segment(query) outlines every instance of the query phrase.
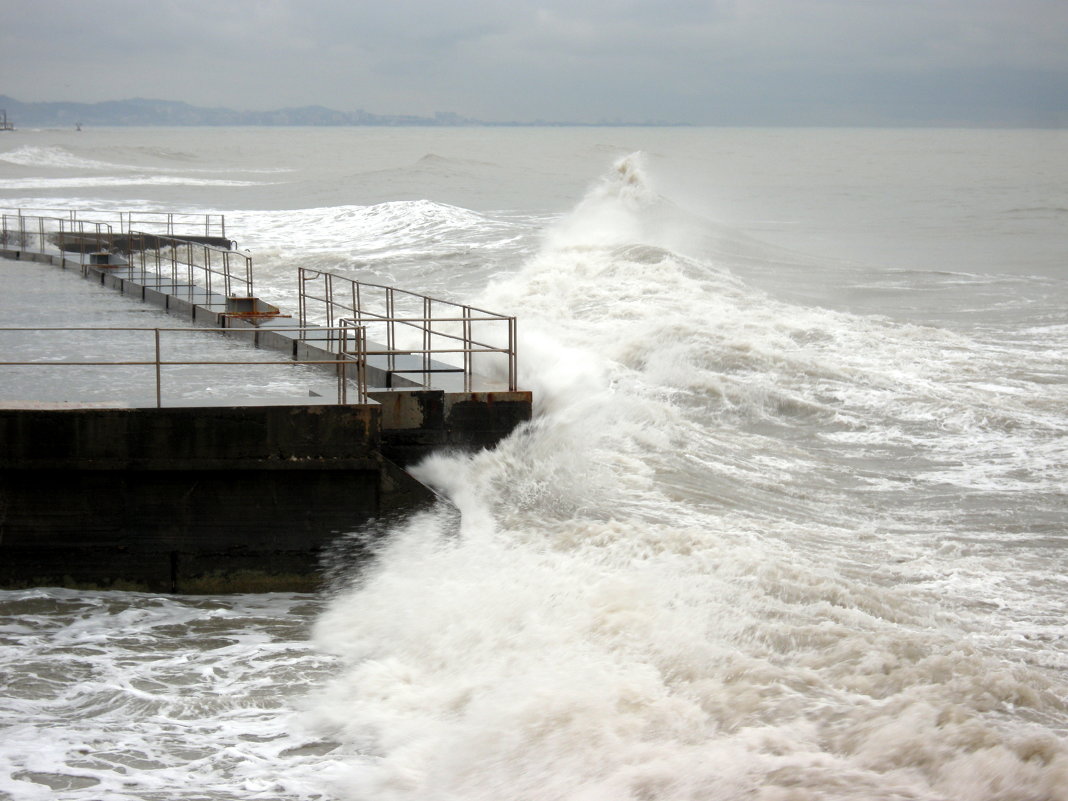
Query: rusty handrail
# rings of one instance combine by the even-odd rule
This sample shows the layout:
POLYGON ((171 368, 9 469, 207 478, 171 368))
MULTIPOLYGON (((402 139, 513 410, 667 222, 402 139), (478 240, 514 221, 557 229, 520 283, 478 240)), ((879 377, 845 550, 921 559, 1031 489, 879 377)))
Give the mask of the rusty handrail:
POLYGON ((299 293, 299 317, 301 326, 308 326, 309 304, 322 304, 327 330, 348 324, 364 326, 378 325, 385 341, 383 349, 368 354, 408 353, 422 355, 427 368, 433 355, 461 354, 465 385, 470 386, 473 375, 474 359, 480 354, 498 354, 506 359, 509 392, 517 389, 516 317, 499 314, 468 305, 433 298, 414 292, 384 285, 358 281, 324 271, 300 267, 298 271, 299 293), (494 344, 483 337, 476 338, 474 329, 485 325, 506 329, 498 338, 504 343, 494 344), (403 344, 399 341, 398 328, 411 328, 419 333, 420 342, 403 344), (461 343, 459 347, 438 347, 438 339, 461 343), (322 295, 309 289, 309 285, 322 280, 322 295), (398 311, 398 305, 414 306, 414 313, 398 311), (442 306, 447 311, 437 312, 442 306))
POLYGON ((200 286, 210 292, 217 290, 222 282, 222 293, 227 297, 253 297, 254 293, 251 256, 240 252, 182 239, 135 231, 127 234, 125 252, 119 251, 138 272, 143 280, 153 267, 156 275, 162 277, 168 272, 172 281, 176 283, 183 277, 187 283, 200 286))

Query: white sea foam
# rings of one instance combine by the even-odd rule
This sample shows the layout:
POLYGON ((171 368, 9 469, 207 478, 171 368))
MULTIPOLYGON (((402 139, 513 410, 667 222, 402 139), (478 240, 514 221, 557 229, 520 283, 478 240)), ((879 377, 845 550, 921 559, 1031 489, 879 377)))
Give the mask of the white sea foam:
POLYGON ((64 148, 56 146, 38 146, 26 145, 10 151, 0 152, 0 161, 21 166, 28 166, 69 169, 95 169, 99 170, 132 169, 131 167, 79 156, 64 148))
POLYGON ((1041 404, 1003 407, 987 432, 973 417, 992 395, 973 396, 972 376, 997 370, 996 359, 961 336, 778 303, 744 285, 715 264, 671 249, 685 229, 648 185, 640 161, 628 158, 547 236, 545 248, 510 280, 494 282, 483 300, 488 306, 521 312, 526 373, 538 392, 538 420, 490 453, 429 459, 418 474, 451 497, 459 513, 442 508, 393 531, 374 565, 332 604, 317 626, 316 641, 345 665, 323 694, 314 716, 324 731, 366 754, 337 780, 340 797, 359 799, 731 799, 748 798, 1057 799, 1068 785, 1068 745, 1054 724, 1067 712, 1064 677, 1046 669, 1041 647, 1021 654, 989 636, 991 587, 1005 606, 995 617, 1023 620, 1032 636, 1064 636, 1042 620, 1064 601, 1063 593, 1035 602, 1024 590, 1034 575, 974 554, 929 551, 942 532, 920 518, 938 505, 901 509, 898 488, 864 483, 865 468, 902 481, 945 485, 944 460, 967 457, 982 468, 966 472, 969 489, 982 490, 1045 461, 1052 482, 1065 465, 1065 447, 1045 425, 1041 404), (924 441, 959 422, 963 437, 924 441), (838 440, 835 451, 819 449, 818 432, 838 440), (978 581, 944 581, 965 566, 978 581), (874 426, 881 436, 847 436, 874 426))
POLYGON ((1 673, 19 680, 6 683, 2 711, 5 727, 4 747, 0 751, 0 796, 22 799, 118 799, 135 801, 190 792, 191 769, 196 773, 196 793, 215 798, 235 798, 267 793, 291 797, 310 797, 326 766, 322 755, 334 746, 316 741, 286 713, 294 688, 330 667, 328 661, 309 650, 300 625, 315 608, 307 597, 279 595, 223 599, 187 599, 43 589, 21 593, 0 592, 1 673), (283 776, 275 768, 280 761, 289 767, 283 776))
MULTIPOLYGON (((1008 277, 959 257, 930 270, 838 261, 771 248, 729 224, 686 212, 663 171, 670 157, 625 158, 558 222, 550 214, 478 212, 431 200, 363 201, 368 174, 346 178, 340 147, 327 154, 336 186, 287 185, 258 208, 254 186, 244 212, 228 213, 228 230, 256 256, 258 292, 273 302, 292 296, 294 266, 321 267, 519 314, 521 384, 536 391, 537 419, 490 452, 434 456, 418 472, 452 500, 377 539, 378 558, 321 611, 287 598, 187 600, 42 592, 4 594, 5 717, 20 726, 0 749, 0 790, 18 798, 180 798, 193 786, 207 798, 514 799, 1006 799, 1061 801, 1066 797, 1066 504, 1064 283, 1058 268, 1036 279, 1029 234, 998 234, 1021 266, 1008 277), (18 605, 28 597, 42 599, 47 612, 18 605), (313 651, 303 628, 318 616, 313 651)), ((836 135, 833 169, 791 168, 815 132, 793 132, 789 158, 754 146, 762 132, 648 132, 676 145, 701 141, 676 167, 734 176, 747 157, 760 167, 741 189, 783 204, 753 218, 805 221, 811 204, 837 220, 855 202, 866 232, 879 222, 919 249, 952 235, 939 218, 902 227, 893 215, 868 215, 875 201, 907 181, 863 184, 864 165, 893 163, 870 139, 952 138, 951 133, 836 135)), ((478 197, 536 196, 525 208, 565 207, 558 188, 588 170, 589 153, 621 152, 599 140, 550 169, 548 159, 514 159, 523 190, 478 197)), ((66 204, 172 211, 177 198, 217 212, 213 188, 145 188, 141 197, 66 204)), ((1025 208, 996 166, 984 191, 973 167, 936 212, 983 200, 1025 208)), ((403 170, 380 174, 374 197, 432 197, 403 170)), ((422 164, 421 179, 450 182, 459 172, 437 158, 422 164)), ((903 193, 891 210, 912 221, 917 204, 903 193)), ((1041 256, 1064 232, 1050 228, 1032 252, 1041 256)), ((836 238, 844 229, 831 226, 807 239, 836 238)), ((419 144, 412 159, 445 146, 419 144)), ((538 153, 556 133, 537 132, 538 153)), ((610 135, 578 131, 569 140, 610 135)))
MULTIPOLYGON (((65 147, 25 145, 12 150, 0 153, 0 160, 19 166, 66 170, 125 171, 142 172, 146 169, 142 164, 107 161, 80 156, 65 147)), ((131 161, 142 162, 148 159, 156 163, 153 169, 166 173, 215 173, 236 171, 231 167, 197 167, 184 162, 191 157, 186 154, 157 148, 136 147, 119 149, 116 154, 128 156, 131 161), (176 163, 176 166, 166 167, 166 163, 176 163)), ((276 174, 290 172, 290 167, 245 167, 238 171, 245 173, 276 174)))
POLYGON ((416 254, 431 257, 448 248, 471 248, 477 243, 484 243, 486 247, 501 247, 514 238, 515 217, 488 214, 425 200, 396 201, 366 206, 348 206, 277 211, 260 210, 229 212, 227 216, 232 228, 246 232, 241 242, 259 250, 276 250, 288 252, 358 254, 369 260, 416 254))
POLYGON ((161 186, 240 187, 264 185, 265 182, 211 178, 199 178, 175 175, 135 175, 117 176, 94 176, 47 178, 43 177, 12 179, 0 179, 0 190, 28 191, 35 190, 78 189, 99 187, 104 188, 143 186, 161 186))
POLYGON ((448 300, 476 290, 490 275, 519 259, 543 220, 523 215, 482 213, 426 200, 390 202, 365 206, 346 206, 278 211, 241 211, 227 213, 229 230, 242 232, 239 246, 254 255, 258 281, 274 301, 296 309, 297 295, 293 280, 294 254, 299 254, 300 266, 323 270, 367 282, 399 286, 448 300))

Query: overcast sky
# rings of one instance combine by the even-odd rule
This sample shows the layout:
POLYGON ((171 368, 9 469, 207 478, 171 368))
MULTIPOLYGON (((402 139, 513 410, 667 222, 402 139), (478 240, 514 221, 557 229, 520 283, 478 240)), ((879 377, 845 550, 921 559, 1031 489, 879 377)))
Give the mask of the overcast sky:
POLYGON ((345 111, 429 115, 441 110, 490 121, 661 121, 703 124, 1027 124, 1068 126, 1068 0, 373 0, 0 0, 0 92, 23 101, 97 101, 142 97, 251 110, 318 104, 345 111))

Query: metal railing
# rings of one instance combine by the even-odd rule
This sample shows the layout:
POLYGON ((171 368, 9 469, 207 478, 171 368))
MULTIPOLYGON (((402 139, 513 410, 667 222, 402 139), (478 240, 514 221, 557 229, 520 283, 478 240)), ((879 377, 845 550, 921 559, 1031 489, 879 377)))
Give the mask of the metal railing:
POLYGON ((105 250, 113 238, 111 225, 102 222, 76 221, 61 217, 28 216, 15 213, 1 213, 0 218, 0 248, 40 253, 62 251, 62 242, 75 237, 94 250, 105 250))
MULTIPOLYGON (((423 374, 427 382, 431 373, 462 373, 465 391, 474 390, 474 375, 505 374, 509 391, 517 391, 517 353, 516 318, 388 286, 362 282, 323 271, 298 268, 300 328, 327 332, 327 350, 338 353, 338 362, 359 360, 364 371, 369 358, 387 374, 387 382, 394 373, 423 374), (356 328, 365 329, 358 342, 348 330, 356 328), (313 311, 319 319, 310 321, 313 311)), ((160 287, 171 294, 196 287, 232 298, 253 298, 252 256, 187 238, 129 230, 134 217, 120 215, 118 234, 109 222, 81 219, 76 211, 61 212, 62 216, 28 215, 20 211, 0 214, 0 247, 57 255, 65 262, 69 253, 77 253, 84 273, 99 260, 86 257, 107 252, 110 258, 94 266, 131 270, 130 277, 146 285, 157 279, 160 287), (124 265, 110 259, 111 253, 123 257, 124 265)), ((182 214, 159 214, 169 229, 182 214)))
MULTIPOLYGON (((64 216, 50 217, 17 212, 0 214, 0 247, 40 253, 58 253, 62 259, 69 253, 106 253, 119 255, 144 279, 152 272, 161 279, 169 279, 172 285, 181 284, 200 286, 211 292, 219 292, 227 297, 252 297, 254 293, 251 255, 189 239, 126 229, 116 233, 110 223, 78 219, 75 210, 64 216)), ((130 219, 125 217, 119 224, 128 226, 130 219)))
POLYGON ((225 215, 219 214, 183 212, 124 211, 120 210, 25 208, 16 209, 2 209, 3 213, 25 216, 39 216, 57 219, 62 218, 72 222, 103 222, 122 233, 137 231, 162 234, 171 237, 192 236, 221 239, 226 239, 225 215))
POLYGON ((351 327, 364 328, 367 345, 359 357, 364 360, 370 356, 394 357, 411 354, 422 356, 423 372, 432 373, 438 357, 461 361, 466 391, 471 389, 476 359, 504 359, 509 392, 517 389, 516 318, 383 285, 366 283, 318 270, 298 268, 300 325, 307 327, 311 310, 319 311, 327 329, 344 331, 351 327))
MULTIPOLYGON (((229 338, 244 335, 254 337, 262 332, 280 331, 293 332, 292 328, 279 329, 259 327, 247 329, 221 328, 74 327, 0 327, 0 333, 25 333, 38 336, 53 336, 61 332, 103 333, 134 332, 145 336, 143 348, 148 355, 139 358, 109 360, 91 359, 59 359, 43 358, 25 361, 0 361, 0 368, 19 367, 52 368, 77 367, 105 368, 122 367, 144 367, 153 369, 156 408, 163 407, 163 383, 164 367, 234 367, 255 365, 333 367, 337 390, 337 404, 343 405, 367 403, 366 375, 358 355, 366 346, 365 333, 358 327, 347 326, 338 334, 345 342, 351 344, 351 353, 330 354, 335 358, 321 359, 302 359, 251 360, 238 358, 226 359, 184 359, 164 358, 161 334, 208 335, 221 335, 229 338), (353 393, 356 400, 349 401, 353 393)), ((84 348, 84 341, 78 344, 84 348)))
POLYGON ((141 232, 132 232, 127 234, 121 254, 135 271, 134 275, 143 282, 151 273, 161 278, 170 278, 172 285, 182 284, 201 287, 209 292, 218 292, 228 297, 253 297, 252 257, 248 254, 181 239, 177 239, 141 232))

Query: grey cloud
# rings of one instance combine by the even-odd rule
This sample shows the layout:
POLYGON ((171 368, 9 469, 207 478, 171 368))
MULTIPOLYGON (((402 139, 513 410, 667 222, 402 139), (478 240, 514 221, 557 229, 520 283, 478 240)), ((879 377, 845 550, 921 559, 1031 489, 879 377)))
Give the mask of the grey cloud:
POLYGON ((255 109, 315 103, 348 110, 358 107, 381 113, 450 111, 491 119, 646 120, 733 124, 800 121, 940 122, 946 102, 953 101, 952 119, 991 124, 1042 119, 1049 125, 1068 118, 1068 102, 1056 86, 1068 83, 1068 4, 1060 0, 527 0, 465 2, 326 0, 157 0, 152 4, 127 0, 2 0, 7 22, 0 34, 0 91, 26 100, 96 100, 143 96, 255 109))

